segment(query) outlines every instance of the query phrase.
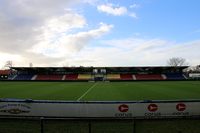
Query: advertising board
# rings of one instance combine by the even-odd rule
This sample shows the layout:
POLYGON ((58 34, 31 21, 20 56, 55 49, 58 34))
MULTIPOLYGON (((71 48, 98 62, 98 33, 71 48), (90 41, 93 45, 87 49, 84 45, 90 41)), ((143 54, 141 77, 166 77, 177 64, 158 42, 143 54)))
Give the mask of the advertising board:
POLYGON ((105 117, 114 118, 153 118, 170 117, 193 116, 200 116, 200 101, 161 101, 139 102, 84 102, 67 102, 61 101, 63 102, 55 101, 31 101, 27 102, 22 100, 21 101, 17 101, 8 100, 4 101, 0 100, 0 116, 18 116, 41 117, 60 117, 79 118, 83 117, 88 118, 107 118, 105 117))

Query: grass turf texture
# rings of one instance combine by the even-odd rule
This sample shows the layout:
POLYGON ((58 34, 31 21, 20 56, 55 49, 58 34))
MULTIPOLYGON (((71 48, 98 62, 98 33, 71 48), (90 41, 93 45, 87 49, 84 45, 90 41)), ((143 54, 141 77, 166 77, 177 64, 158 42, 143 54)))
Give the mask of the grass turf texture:
MULTIPOLYGON (((95 83, 81 82, 0 82, 0 98, 28 98, 40 100, 75 100, 80 99, 81 101, 110 100, 114 100, 116 101, 123 100, 123 101, 152 99, 153 100, 162 100, 185 99, 200 99, 200 81, 166 81, 159 82, 155 81, 156 82, 113 82, 107 83, 99 82, 95 83)), ((129 120, 118 121, 106 120, 96 121, 91 121, 91 131, 97 133, 132 133, 133 131, 137 133, 200 133, 200 120, 179 119, 177 120, 172 119, 170 120, 135 120, 135 129, 133 121, 129 120)), ((64 133, 66 132, 71 133, 88 133, 89 131, 88 125, 89 125, 88 121, 76 121, 45 120, 44 125, 44 133, 64 133)), ((0 133, 40 133, 40 120, 32 120, 0 119, 0 133)))
POLYGON ((143 100, 166 100, 189 99, 200 99, 200 81, 156 81, 152 82, 148 81, 142 82, 107 82, 109 83, 101 82, 92 83, 86 82, 0 82, 0 98, 20 98, 24 99, 45 100, 65 100, 96 101, 120 101, 143 100))

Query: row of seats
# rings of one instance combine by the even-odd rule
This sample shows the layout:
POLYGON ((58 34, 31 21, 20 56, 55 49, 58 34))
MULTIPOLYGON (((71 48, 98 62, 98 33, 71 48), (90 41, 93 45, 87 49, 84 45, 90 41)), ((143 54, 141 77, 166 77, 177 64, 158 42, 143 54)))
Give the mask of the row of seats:
POLYGON ((9 75, 10 74, 10 70, 0 70, 0 75, 9 75))
POLYGON ((31 80, 34 75, 28 74, 30 75, 24 74, 20 74, 18 75, 13 79, 16 80, 31 80))
POLYGON ((32 80, 62 80, 63 76, 64 75, 37 75, 35 79, 32 80))
POLYGON ((120 74, 120 79, 125 80, 131 80, 135 79, 133 75, 131 74, 120 74))
POLYGON ((24 74, 20 74, 18 75, 13 79, 16 80, 89 80, 93 77, 89 74, 75 74, 59 75, 30 75, 24 74))
POLYGON ((68 74, 67 76, 66 74, 64 80, 77 80, 78 78, 78 74, 68 74))
POLYGON ((160 74, 138 74, 134 76, 137 78, 135 79, 140 80, 164 80, 165 78, 160 74))
POLYGON ((180 79, 185 79, 184 75, 180 73, 172 73, 174 74, 170 73, 168 73, 164 75, 168 78, 166 79, 174 80, 179 79, 182 80, 180 79))
POLYGON ((130 74, 108 74, 106 77, 106 79, 111 80, 167 80, 165 79, 172 80, 181 80, 185 79, 184 75, 181 73, 170 73, 168 74, 132 74, 134 75, 130 74))
MULTIPOLYGON (((129 74, 106 74, 104 78, 108 80, 167 80, 165 79, 174 80, 181 80, 186 78, 180 73, 171 74, 173 73, 169 74, 133 74, 135 75, 129 74)), ((89 80, 94 78, 95 77, 90 74, 76 74, 58 75, 33 75, 19 74, 13 79, 16 80, 89 80)))
POLYGON ((108 74, 106 78, 106 79, 111 80, 164 80, 165 78, 160 74, 133 74, 135 75, 129 74, 108 74))

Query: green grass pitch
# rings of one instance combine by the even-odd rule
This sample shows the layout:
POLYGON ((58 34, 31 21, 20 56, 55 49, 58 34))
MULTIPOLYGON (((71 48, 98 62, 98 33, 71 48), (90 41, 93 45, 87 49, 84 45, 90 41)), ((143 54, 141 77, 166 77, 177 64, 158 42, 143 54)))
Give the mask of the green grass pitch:
MULTIPOLYGON (((24 99, 45 100, 57 100, 90 101, 120 101, 143 100, 167 100, 190 99, 200 99, 200 81, 152 81, 154 82, 146 81, 141 82, 93 82, 95 83, 87 82, 0 82, 0 98, 20 98, 24 99)), ((102 121, 95 120, 91 122, 91 128, 92 132, 97 133, 131 133, 133 132, 138 133, 200 133, 200 119, 178 119, 176 120, 172 119, 162 120, 135 120, 134 122, 131 120, 116 121, 108 120, 100 120, 102 121), (133 127, 133 123, 135 123, 135 128, 133 127)), ((1 119, 0 117, 0 133, 40 133, 40 120, 33 120, 1 119)), ((65 133, 67 132, 72 133, 88 133, 88 121, 78 121, 68 120, 66 121, 55 120, 51 121, 44 121, 44 133, 65 133)))
POLYGON ((200 99, 200 81, 150 81, 145 81, 143 82, 0 82, 0 98, 19 98, 23 99, 46 100, 62 100, 83 101, 121 101, 144 100, 168 100, 191 99, 200 99))

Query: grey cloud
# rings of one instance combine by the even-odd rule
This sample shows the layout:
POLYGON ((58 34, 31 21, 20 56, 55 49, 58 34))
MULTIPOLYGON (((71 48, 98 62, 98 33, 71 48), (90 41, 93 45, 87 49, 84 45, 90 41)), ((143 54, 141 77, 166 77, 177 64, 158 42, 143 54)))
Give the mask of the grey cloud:
POLYGON ((127 38, 128 39, 115 40, 111 40, 103 41, 103 43, 108 45, 110 47, 106 47, 106 49, 100 45, 99 47, 92 48, 87 48, 75 57, 78 59, 82 58, 87 59, 93 59, 94 61, 93 63, 87 62, 83 63, 83 64, 88 66, 92 65, 97 66, 140 66, 140 65, 144 66, 153 65, 151 66, 160 65, 167 65, 166 63, 169 58, 174 57, 180 57, 185 58, 190 65, 196 65, 200 64, 199 58, 200 56, 199 50, 200 48, 200 40, 192 41, 184 43, 177 43, 166 40, 157 39, 127 38))
MULTIPOLYGON (((69 54, 66 54, 66 51, 70 52, 73 48, 76 51, 78 51, 85 47, 88 42, 93 39, 99 37, 104 34, 108 32, 112 26, 110 25, 101 25, 98 29, 89 30, 85 32, 74 33, 73 35, 68 35, 67 31, 76 28, 81 28, 85 26, 86 22, 85 18, 81 15, 74 12, 69 9, 69 7, 73 7, 73 4, 86 3, 91 3, 92 5, 93 1, 87 0, 82 1, 80 0, 0 0, 0 27, 1 31, 0 35, 0 55, 6 55, 1 53, 5 53, 11 55, 15 55, 20 57, 20 61, 18 60, 18 64, 23 64, 28 62, 32 62, 39 65, 52 65, 61 63, 64 61, 69 59, 69 54), (59 35, 55 35, 56 32, 59 35), (36 48, 34 52, 34 48, 36 48), (56 37, 59 36, 59 38, 56 37)), ((2 57, 1 60, 6 61, 7 57, 2 57)))
POLYGON ((105 34, 110 31, 113 27, 113 25, 104 24, 102 23, 99 28, 84 32, 80 32, 76 34, 69 35, 63 36, 60 40, 60 41, 64 46, 67 49, 74 51, 79 51, 85 47, 90 41, 99 37, 105 34))
POLYGON ((37 37, 38 39, 38 35, 42 34, 41 33, 40 31, 37 31, 32 28, 34 27, 22 26, 17 26, 8 20, 4 20, 4 23, 2 23, 2 19, 5 19, 1 17, 0 24, 1 33, 0 34, 0 52, 1 52, 20 53, 29 48, 33 45, 38 42, 37 37))
POLYGON ((3 0, 0 4, 0 27, 1 31, 0 36, 0 52, 12 52, 17 53, 25 51, 29 48, 39 42, 42 32, 40 28, 41 27, 43 26, 48 19, 57 15, 61 14, 66 11, 63 9, 72 4, 78 2, 78 0, 50 0, 52 1, 46 0, 13 0, 3 0))

